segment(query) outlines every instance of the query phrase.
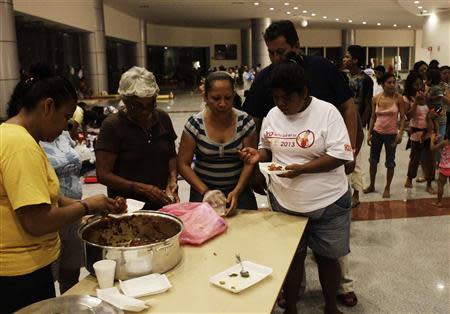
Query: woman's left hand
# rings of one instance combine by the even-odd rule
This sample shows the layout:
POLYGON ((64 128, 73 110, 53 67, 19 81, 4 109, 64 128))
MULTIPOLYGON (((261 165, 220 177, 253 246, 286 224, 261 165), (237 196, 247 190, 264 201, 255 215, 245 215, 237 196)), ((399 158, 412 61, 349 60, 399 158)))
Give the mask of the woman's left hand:
POLYGON ((228 194, 227 199, 227 206, 229 203, 229 206, 224 210, 226 210, 225 217, 234 213, 236 209, 239 196, 239 194, 234 190, 233 190, 228 194))
POLYGON ((403 133, 402 135, 403 132, 399 132, 396 137, 396 144, 400 144, 402 141, 402 137, 403 133))
POLYGON ((181 201, 180 200, 178 194, 178 186, 176 181, 169 181, 167 185, 165 190, 165 194, 170 197, 173 203, 177 203, 181 201))
POLYGON ((298 164, 292 164, 285 167, 285 170, 288 170, 288 172, 282 174, 278 174, 279 177, 292 178, 296 177, 302 173, 302 166, 298 164))

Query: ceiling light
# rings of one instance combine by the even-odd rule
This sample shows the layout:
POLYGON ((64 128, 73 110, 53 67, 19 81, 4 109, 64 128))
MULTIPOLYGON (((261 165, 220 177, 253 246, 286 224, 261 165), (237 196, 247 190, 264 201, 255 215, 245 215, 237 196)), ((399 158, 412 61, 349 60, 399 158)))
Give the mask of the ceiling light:
POLYGON ((298 7, 297 6, 293 8, 294 10, 298 10, 298 7))
POLYGON ((316 14, 315 13, 311 13, 311 16, 316 16, 316 14))
POLYGON ((273 11, 275 9, 272 7, 270 7, 269 10, 273 11))
POLYGON ((254 5, 257 6, 261 3, 258 2, 254 2, 254 5))
POLYGON ((416 8, 420 9, 423 9, 423 6, 419 6, 416 8))
POLYGON ((410 28, 413 26, 409 25, 406 27, 410 28))
POLYGON ((290 15, 292 13, 289 11, 287 11, 286 14, 290 15))
POLYGON ((397 24, 393 24, 393 27, 397 27, 397 24))
POLYGON ((365 21, 363 21, 362 24, 366 25, 368 23, 365 21))
POLYGON ((417 4, 421 1, 416 1, 418 0, 414 1, 414 4, 417 4))
POLYGON ((284 3, 285 6, 289 6, 290 4, 287 2, 284 3))
POLYGON ((354 22, 352 20, 348 20, 349 24, 350 23, 354 22))
POLYGON ((327 19, 327 16, 323 16, 323 19, 327 19))
POLYGON ((305 19, 304 18, 301 22, 301 26, 303 27, 307 27, 308 25, 308 21, 305 19))
POLYGON ((381 23, 377 23, 377 26, 381 26, 381 23))
POLYGON ((302 13, 308 13, 308 11, 307 10, 303 10, 302 13))
POLYGON ((335 18, 336 22, 337 21, 341 20, 339 18, 335 18))
POLYGON ((422 13, 427 13, 428 11, 427 10, 423 10, 422 13))

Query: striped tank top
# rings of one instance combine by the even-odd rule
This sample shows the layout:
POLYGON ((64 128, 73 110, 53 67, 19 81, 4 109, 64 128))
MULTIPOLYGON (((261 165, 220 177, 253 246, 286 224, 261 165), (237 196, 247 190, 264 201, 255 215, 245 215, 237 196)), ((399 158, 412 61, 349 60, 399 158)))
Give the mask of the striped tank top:
POLYGON ((185 131, 191 135, 196 141, 194 171, 197 175, 208 187, 208 189, 218 189, 223 191, 227 191, 235 187, 239 179, 244 163, 240 160, 237 152, 243 147, 243 139, 249 135, 255 128, 253 119, 246 113, 237 109, 233 109, 236 116, 236 129, 234 137, 226 143, 217 143, 210 139, 207 134, 204 122, 204 110, 190 117, 185 126, 185 131))

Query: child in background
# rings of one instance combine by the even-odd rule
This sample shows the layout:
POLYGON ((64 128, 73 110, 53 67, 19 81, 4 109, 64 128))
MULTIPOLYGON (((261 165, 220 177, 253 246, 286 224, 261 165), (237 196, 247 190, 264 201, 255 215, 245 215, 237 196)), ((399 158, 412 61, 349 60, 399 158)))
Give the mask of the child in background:
POLYGON ((445 185, 447 181, 450 176, 450 131, 447 129, 446 135, 443 141, 439 141, 441 137, 435 134, 432 135, 431 148, 433 150, 441 150, 441 157, 439 165, 439 173, 438 186, 437 201, 432 203, 434 205, 438 207, 442 207, 442 203, 443 191, 445 185))

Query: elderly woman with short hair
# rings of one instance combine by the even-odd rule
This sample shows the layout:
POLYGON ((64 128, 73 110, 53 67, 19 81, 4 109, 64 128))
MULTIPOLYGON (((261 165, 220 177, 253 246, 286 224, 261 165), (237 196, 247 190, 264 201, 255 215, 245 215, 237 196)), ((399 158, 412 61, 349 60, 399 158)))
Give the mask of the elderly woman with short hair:
POLYGON ((154 75, 146 69, 138 67, 134 67, 122 74, 118 91, 122 98, 124 108, 117 113, 109 115, 102 124, 95 148, 97 164, 97 174, 99 182, 106 185, 110 196, 122 196, 142 201, 146 203, 143 209, 156 210, 174 201, 179 201, 177 193, 177 178, 175 141, 177 137, 170 119, 167 113, 156 108, 156 100, 159 90, 154 75))

